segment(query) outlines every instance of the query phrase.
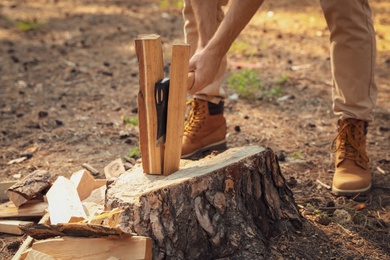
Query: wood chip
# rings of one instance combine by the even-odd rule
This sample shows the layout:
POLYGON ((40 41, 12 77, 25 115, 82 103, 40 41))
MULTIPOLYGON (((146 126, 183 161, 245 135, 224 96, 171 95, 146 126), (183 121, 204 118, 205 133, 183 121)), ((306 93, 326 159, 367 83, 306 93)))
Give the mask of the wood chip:
POLYGON ((114 177, 118 177, 118 176, 126 171, 122 161, 123 160, 119 158, 115 160, 111 162, 111 163, 104 167, 104 173, 107 179, 110 179, 114 177))

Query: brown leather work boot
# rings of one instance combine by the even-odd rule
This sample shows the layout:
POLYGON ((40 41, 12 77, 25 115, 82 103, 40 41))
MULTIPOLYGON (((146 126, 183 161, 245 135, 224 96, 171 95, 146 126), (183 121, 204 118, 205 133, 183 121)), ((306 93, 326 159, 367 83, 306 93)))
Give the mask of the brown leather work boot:
POLYGON ((199 99, 192 99, 187 102, 187 104, 192 106, 185 124, 182 145, 182 152, 181 159, 189 159, 199 155, 206 151, 226 149, 226 121, 223 115, 224 103, 222 100, 218 105, 199 99))
POLYGON ((366 153, 366 138, 368 122, 350 118, 351 119, 339 120, 338 127, 338 134, 332 144, 331 151, 336 153, 335 164, 335 172, 333 180, 332 192, 336 195, 352 195, 360 193, 364 193, 370 190, 372 183, 372 177, 368 165, 369 159, 366 153))

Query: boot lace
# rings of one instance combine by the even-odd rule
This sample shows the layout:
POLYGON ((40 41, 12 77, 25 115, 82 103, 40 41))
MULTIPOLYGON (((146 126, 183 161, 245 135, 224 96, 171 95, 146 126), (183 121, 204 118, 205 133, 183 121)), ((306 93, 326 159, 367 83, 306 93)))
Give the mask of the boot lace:
MULTIPOLYGON (((359 145, 359 140, 356 140, 353 131, 354 129, 359 128, 355 123, 351 122, 345 122, 342 126, 338 132, 338 134, 333 141, 331 145, 330 152, 335 153, 340 150, 345 153, 341 155, 342 158, 357 161, 361 159, 366 162, 370 161, 365 152, 359 145), (337 146, 337 140, 340 138, 339 146, 337 146)), ((358 130, 363 132, 359 135, 364 135, 363 130, 358 130)))
POLYGON ((205 106, 200 104, 200 103, 193 99, 192 99, 188 101, 187 101, 186 105, 191 107, 188 117, 185 123, 184 132, 184 134, 194 136, 196 132, 197 132, 201 129, 203 121, 204 121, 205 117, 205 106))

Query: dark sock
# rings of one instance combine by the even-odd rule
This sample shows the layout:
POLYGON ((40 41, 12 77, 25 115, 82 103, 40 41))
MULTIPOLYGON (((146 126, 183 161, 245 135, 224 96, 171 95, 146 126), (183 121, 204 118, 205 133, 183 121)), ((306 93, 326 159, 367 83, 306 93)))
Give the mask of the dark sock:
POLYGON ((212 115, 214 115, 223 114, 224 106, 224 101, 221 100, 219 103, 220 104, 216 104, 209 102, 208 103, 209 114, 212 115))

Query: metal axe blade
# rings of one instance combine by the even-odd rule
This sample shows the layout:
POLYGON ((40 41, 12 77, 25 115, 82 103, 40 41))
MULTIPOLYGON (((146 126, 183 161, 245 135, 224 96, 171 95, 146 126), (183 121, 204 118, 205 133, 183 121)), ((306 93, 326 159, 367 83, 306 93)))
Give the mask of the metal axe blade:
POLYGON ((168 105, 169 85, 170 81, 169 78, 165 78, 155 83, 155 89, 154 89, 156 109, 157 113, 157 129, 156 146, 160 146, 165 143, 166 130, 167 124, 167 111, 168 105))

